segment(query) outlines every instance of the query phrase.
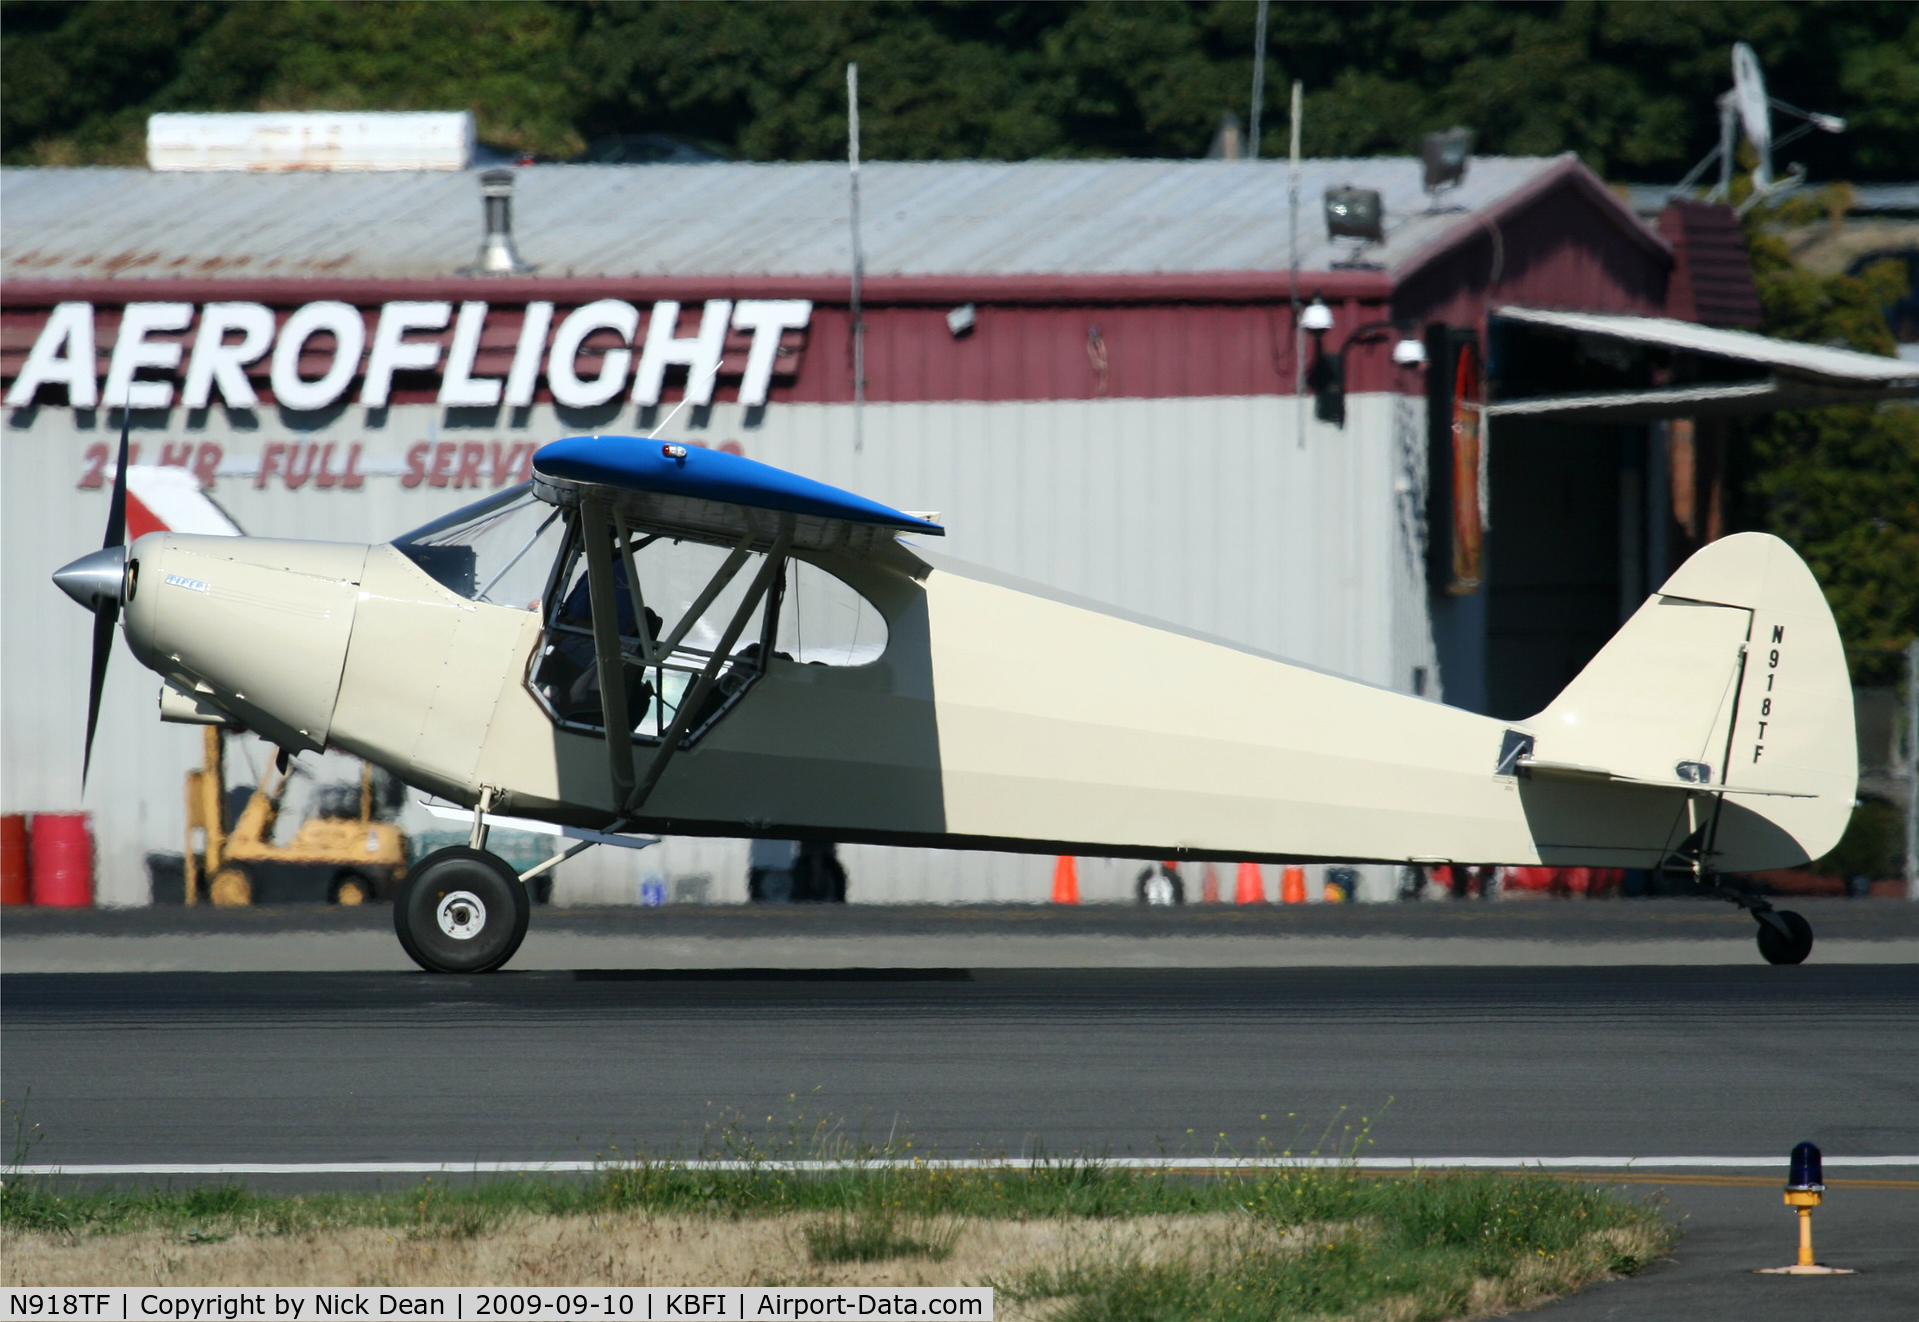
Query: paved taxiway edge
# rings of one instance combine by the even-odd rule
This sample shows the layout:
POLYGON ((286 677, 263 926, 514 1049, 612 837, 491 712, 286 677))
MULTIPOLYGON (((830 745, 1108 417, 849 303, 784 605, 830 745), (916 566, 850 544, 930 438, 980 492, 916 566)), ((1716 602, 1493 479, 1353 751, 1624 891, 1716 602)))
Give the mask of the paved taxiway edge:
MULTIPOLYGON (((1784 1170, 1786 1163, 1776 1156, 1485 1156, 1321 1157, 1306 1155, 1265 1158, 1100 1157, 1094 1163, 1103 1168, 1206 1175, 1267 1170, 1327 1169, 1396 1172, 1427 1170, 1546 1170, 1579 1173, 1658 1171, 1784 1170)), ((27 1164, 12 1168, 20 1175, 77 1177, 386 1174, 588 1174, 606 1169, 610 1163, 599 1160, 466 1161, 462 1162, 391 1161, 385 1162, 294 1162, 27 1164)), ((669 1164, 676 1169, 707 1172, 770 1172, 806 1173, 885 1170, 939 1171, 1030 1170, 1048 1165, 1030 1158, 1002 1157, 942 1158, 917 1157, 888 1159, 673 1159, 669 1164)), ((1851 1156, 1826 1154, 1825 1167, 1919 1170, 1919 1155, 1851 1156)))
MULTIPOLYGON (((1700 939, 1560 941, 1470 937, 1321 937, 1006 935, 715 938, 606 936, 534 931, 510 965, 519 970, 625 969, 1048 968, 1561 967, 1750 965, 1759 960, 1751 937, 1700 939)), ((159 935, 126 937, 56 934, 0 938, 0 969, 8 973, 271 972, 381 972, 413 969, 392 935, 380 931, 295 932, 266 935, 159 935)), ((1810 962, 1822 964, 1919 964, 1919 939, 1837 939, 1817 943, 1810 962)))

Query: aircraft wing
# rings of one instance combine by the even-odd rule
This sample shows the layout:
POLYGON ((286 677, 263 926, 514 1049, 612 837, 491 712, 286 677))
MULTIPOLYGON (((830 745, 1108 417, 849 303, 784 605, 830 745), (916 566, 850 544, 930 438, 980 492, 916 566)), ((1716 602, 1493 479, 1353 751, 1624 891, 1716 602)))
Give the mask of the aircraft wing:
POLYGON ((931 518, 904 512, 829 485, 737 455, 646 438, 596 435, 568 438, 540 448, 533 461, 535 494, 553 504, 576 508, 584 499, 607 504, 629 527, 733 546, 752 531, 754 549, 767 549, 779 535, 783 518, 791 517, 791 547, 796 550, 870 552, 890 543, 899 531, 943 537, 944 529, 931 518))

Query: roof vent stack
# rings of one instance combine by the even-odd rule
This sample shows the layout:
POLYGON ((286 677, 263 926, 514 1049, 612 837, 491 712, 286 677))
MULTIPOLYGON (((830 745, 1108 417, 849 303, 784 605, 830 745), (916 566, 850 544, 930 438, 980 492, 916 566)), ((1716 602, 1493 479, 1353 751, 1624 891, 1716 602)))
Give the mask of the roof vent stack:
POLYGON ((483 200, 485 231, 476 264, 461 273, 479 275, 517 275, 530 273, 533 268, 521 260, 515 248, 512 232, 511 208, 514 180, 513 172, 504 168, 484 171, 480 176, 481 195, 483 200))

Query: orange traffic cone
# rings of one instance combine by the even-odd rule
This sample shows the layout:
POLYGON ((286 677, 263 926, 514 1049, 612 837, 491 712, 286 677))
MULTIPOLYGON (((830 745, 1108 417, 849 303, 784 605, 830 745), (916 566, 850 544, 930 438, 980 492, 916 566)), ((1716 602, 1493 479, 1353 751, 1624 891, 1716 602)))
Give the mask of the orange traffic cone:
POLYGON ((1080 903, 1075 857, 1070 856, 1058 856, 1054 874, 1052 898, 1053 903, 1076 905, 1080 903))
POLYGON ((1264 903, 1266 898, 1263 887, 1263 877, 1257 864, 1242 861, 1238 869, 1236 887, 1236 903, 1241 904, 1264 903))
POLYGON ((1305 872, 1302 866, 1286 866, 1282 871, 1280 897, 1282 903, 1291 904, 1306 902, 1305 872))
POLYGON ((1210 904, 1219 902, 1220 896, 1218 875, 1214 864, 1209 861, 1205 866, 1202 878, 1201 902, 1210 904))

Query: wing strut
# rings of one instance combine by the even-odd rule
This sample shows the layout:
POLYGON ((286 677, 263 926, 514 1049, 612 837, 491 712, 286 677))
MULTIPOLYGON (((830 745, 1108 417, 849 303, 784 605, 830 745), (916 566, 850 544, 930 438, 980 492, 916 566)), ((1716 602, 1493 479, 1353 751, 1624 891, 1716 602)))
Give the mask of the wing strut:
MULTIPOLYGON (((793 539, 796 521, 794 514, 780 515, 779 531, 756 576, 741 600, 724 634, 686 697, 682 700, 672 725, 663 737, 641 781, 627 796, 620 814, 627 819, 636 814, 659 781, 696 713, 700 710, 722 667, 731 660, 732 650, 750 616, 777 578, 793 539)), ((737 564, 729 558, 728 566, 737 571, 737 564)), ((743 554, 736 549, 735 557, 743 560, 743 554)))
POLYGON ((611 549, 608 534, 612 525, 611 510, 601 501, 586 499, 581 502, 581 519, 587 565, 593 634, 605 736, 614 803, 626 803, 634 793, 634 774, 631 741, 632 723, 626 709, 626 689, 611 549))
MULTIPOLYGON (((581 523, 586 558, 595 654, 611 784, 621 823, 634 817, 656 786, 718 678, 749 619, 774 585, 795 536, 796 518, 791 514, 780 515, 778 533, 758 572, 729 621, 724 634, 686 694, 645 771, 636 784, 632 746, 632 715, 626 710, 625 659, 621 646, 611 530, 618 529, 623 540, 626 531, 607 503, 589 498, 581 501, 581 523)), ((688 618, 702 610, 739 571, 747 556, 748 537, 741 539, 688 618)), ((638 608, 638 580, 629 554, 626 567, 644 647, 663 653, 686 631, 686 621, 670 640, 648 640, 643 612, 638 608)))

